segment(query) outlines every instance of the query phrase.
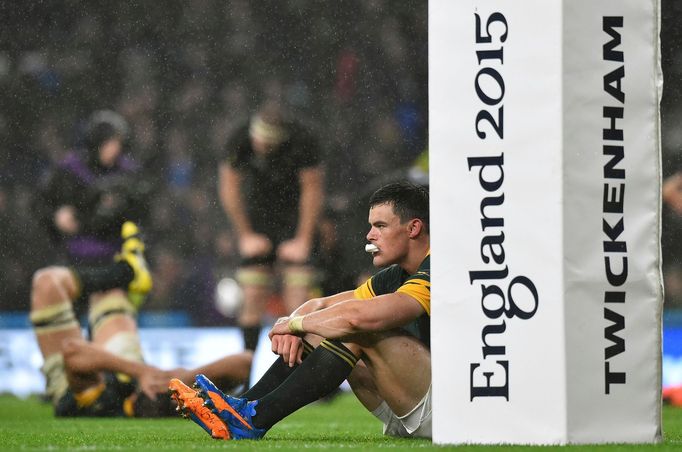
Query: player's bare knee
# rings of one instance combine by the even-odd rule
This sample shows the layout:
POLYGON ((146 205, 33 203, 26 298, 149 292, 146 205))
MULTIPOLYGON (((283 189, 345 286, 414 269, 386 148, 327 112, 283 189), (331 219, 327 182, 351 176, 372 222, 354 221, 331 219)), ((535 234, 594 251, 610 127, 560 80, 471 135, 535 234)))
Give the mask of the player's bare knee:
POLYGON ((57 303, 72 299, 75 285, 74 276, 64 267, 51 266, 37 270, 34 274, 32 280, 32 288, 31 305, 32 309, 37 309, 57 303))
POLYGON ((47 294, 54 289, 54 272, 54 267, 46 267, 38 270, 33 274, 32 281, 32 293, 36 301, 40 301, 43 297, 39 296, 47 294))

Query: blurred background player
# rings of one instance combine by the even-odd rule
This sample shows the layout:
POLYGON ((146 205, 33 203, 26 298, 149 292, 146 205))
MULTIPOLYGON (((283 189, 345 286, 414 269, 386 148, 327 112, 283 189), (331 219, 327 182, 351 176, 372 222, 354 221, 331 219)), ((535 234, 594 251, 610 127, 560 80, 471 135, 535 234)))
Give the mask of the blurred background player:
POLYGON ((310 131, 298 122, 285 116, 280 105, 273 101, 267 101, 247 122, 237 129, 227 143, 226 158, 220 166, 220 199, 236 233, 241 261, 237 279, 244 293, 244 305, 237 321, 243 332, 245 350, 256 350, 267 301, 273 291, 275 263, 282 276, 282 298, 285 311, 289 313, 306 301, 315 278, 315 272, 310 260, 314 242, 314 237, 323 201, 323 171, 320 164, 320 153, 317 141, 310 131))
POLYGON ((131 222, 125 222, 122 231, 123 245, 113 264, 93 268, 84 266, 66 267, 53 266, 40 270, 35 274, 32 295, 31 316, 45 364, 43 368, 47 382, 47 393, 55 407, 55 415, 62 417, 83 416, 115 416, 156 417, 173 415, 175 410, 166 391, 171 378, 188 378, 199 372, 210 375, 227 388, 235 388, 247 382, 252 360, 252 352, 245 352, 227 356, 197 368, 164 370, 144 362, 137 328, 135 307, 120 296, 124 289, 133 294, 133 299, 142 298, 151 288, 151 278, 143 255, 144 247, 136 226, 131 222), (91 293, 89 325, 92 332, 90 341, 84 340, 72 307, 73 301, 79 299, 83 293, 91 293))
POLYGON ((84 376, 97 376, 111 379, 112 374, 124 374, 130 376, 135 383, 123 397, 119 396, 109 402, 109 409, 97 412, 91 409, 76 410, 77 415, 87 415, 94 411, 96 415, 138 417, 159 417, 175 415, 176 405, 172 403, 167 390, 171 378, 191 378, 198 373, 206 374, 226 388, 237 388, 248 380, 253 354, 247 351, 226 356, 193 369, 179 368, 163 370, 153 365, 113 354, 97 343, 76 339, 69 339, 63 343, 65 367, 69 376, 70 390, 74 394, 84 376))
MULTIPOLYGON (((62 347, 65 339, 82 337, 78 319, 80 312, 87 312, 90 339, 115 353, 138 361, 142 360, 135 317, 136 310, 152 287, 152 281, 143 256, 144 247, 135 224, 127 220, 139 221, 145 209, 146 194, 135 163, 123 152, 129 127, 122 116, 110 110, 101 110, 93 113, 87 121, 81 147, 69 152, 61 162, 53 168, 44 182, 36 199, 35 211, 40 221, 47 229, 55 244, 61 248, 64 266, 44 268, 36 272, 33 279, 30 317, 44 361, 42 370, 46 377, 47 393, 59 413, 67 414, 72 409, 63 407, 67 388, 62 347)), ((96 404, 105 388, 99 378, 86 378, 78 388, 94 389, 74 400, 79 409, 96 404)), ((122 376, 119 381, 126 384, 130 378, 122 376)))
POLYGON ((46 393, 53 405, 57 416, 110 416, 120 414, 122 402, 135 389, 130 374, 102 374, 70 370, 65 358, 69 343, 83 338, 74 307, 75 301, 87 299, 88 314, 88 327, 91 341, 114 354, 137 363, 143 362, 136 321, 136 306, 129 299, 141 300, 152 287, 152 281, 143 255, 144 247, 137 226, 131 222, 125 222, 121 230, 122 243, 121 250, 109 264, 93 267, 78 265, 73 267, 59 266, 47 267, 36 272, 33 279, 30 317, 44 361, 42 369, 46 379, 46 393))
POLYGON ((61 247, 66 260, 72 264, 85 264, 90 265, 109 264, 119 249, 121 225, 127 220, 139 222, 146 209, 146 193, 139 172, 139 166, 124 151, 129 128, 123 117, 114 111, 101 110, 93 113, 86 123, 81 146, 68 153, 48 174, 41 185, 35 204, 35 210, 40 222, 48 231, 55 244, 61 247))

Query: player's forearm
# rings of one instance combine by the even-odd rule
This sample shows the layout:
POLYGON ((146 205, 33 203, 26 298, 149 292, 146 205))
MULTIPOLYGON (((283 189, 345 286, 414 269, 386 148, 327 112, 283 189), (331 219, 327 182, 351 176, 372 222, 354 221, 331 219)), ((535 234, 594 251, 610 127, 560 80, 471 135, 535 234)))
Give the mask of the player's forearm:
POLYGON ((229 217, 236 233, 240 236, 249 233, 252 229, 245 210, 241 196, 241 183, 239 174, 229 167, 223 166, 220 171, 220 199, 224 210, 229 217))
POLYGON ((340 302, 326 308, 300 316, 292 316, 288 326, 293 333, 310 333, 330 339, 342 339, 357 333, 381 331, 386 328, 383 322, 366 309, 366 301, 353 299, 340 302))
POLYGON ((323 193, 323 175, 322 170, 318 168, 304 170, 301 176, 301 196, 299 202, 299 216, 296 236, 311 242, 312 240, 322 207, 324 194, 323 193))
POLYGON ((346 291, 326 297, 313 299, 309 300, 299 307, 290 315, 291 317, 304 315, 327 308, 340 302, 349 300, 353 298, 353 291, 346 291))
POLYGON ((239 382, 248 380, 252 363, 253 353, 249 352, 245 352, 227 356, 196 368, 190 371, 192 377, 197 374, 204 374, 209 378, 214 380, 223 379, 228 379, 235 382, 239 382))
POLYGON ((237 193, 230 193, 223 198, 223 206, 227 214, 236 233, 240 236, 247 234, 253 230, 248 219, 239 194, 237 193))
POLYGON ((119 373, 125 374, 137 379, 140 379, 144 373, 156 369, 142 362, 133 361, 113 355, 113 358, 108 365, 101 370, 108 370, 119 373))
POLYGON ((385 331, 404 326, 425 313, 424 308, 415 298, 403 293, 392 293, 378 296, 370 300, 351 299, 337 303, 324 309, 299 316, 291 316, 285 325, 276 325, 273 329, 274 334, 295 334, 299 335, 309 333, 332 339, 338 338, 343 339, 356 333, 385 331))
POLYGON ((67 355, 68 365, 71 370, 78 372, 94 372, 107 371, 126 374, 134 378, 138 378, 146 371, 153 368, 146 364, 120 357, 101 348, 94 346, 82 352, 74 354, 67 355))

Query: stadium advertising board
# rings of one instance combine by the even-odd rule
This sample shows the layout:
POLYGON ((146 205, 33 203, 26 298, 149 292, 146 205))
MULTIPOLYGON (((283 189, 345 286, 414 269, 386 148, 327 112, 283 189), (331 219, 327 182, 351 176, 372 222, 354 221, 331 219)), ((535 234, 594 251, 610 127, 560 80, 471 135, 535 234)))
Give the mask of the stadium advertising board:
POLYGON ((523 0, 514 2, 464 0, 429 2, 430 139, 433 259, 432 346, 433 353, 434 441, 438 443, 504 443, 549 444, 619 442, 655 442, 660 440, 661 326, 662 290, 660 272, 660 167, 658 107, 661 85, 658 48, 659 4, 655 0, 595 1, 523 0))

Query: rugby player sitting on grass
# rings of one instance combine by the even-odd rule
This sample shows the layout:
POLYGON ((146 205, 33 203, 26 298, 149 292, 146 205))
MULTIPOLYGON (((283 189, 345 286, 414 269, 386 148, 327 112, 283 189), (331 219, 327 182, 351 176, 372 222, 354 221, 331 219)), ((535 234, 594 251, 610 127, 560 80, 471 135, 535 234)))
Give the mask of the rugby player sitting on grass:
POLYGON ((308 301, 286 318, 280 319, 271 330, 272 350, 281 356, 252 388, 238 398, 225 395, 204 375, 196 375, 194 391, 177 379, 171 380, 170 389, 181 410, 214 438, 227 439, 258 439, 283 418, 334 390, 346 379, 363 405, 384 423, 384 434, 405 437, 431 437, 431 361, 429 345, 430 319, 430 267, 429 198, 426 189, 405 183, 393 183, 376 190, 370 200, 368 241, 377 247, 373 254, 373 265, 384 268, 355 290, 308 301))

